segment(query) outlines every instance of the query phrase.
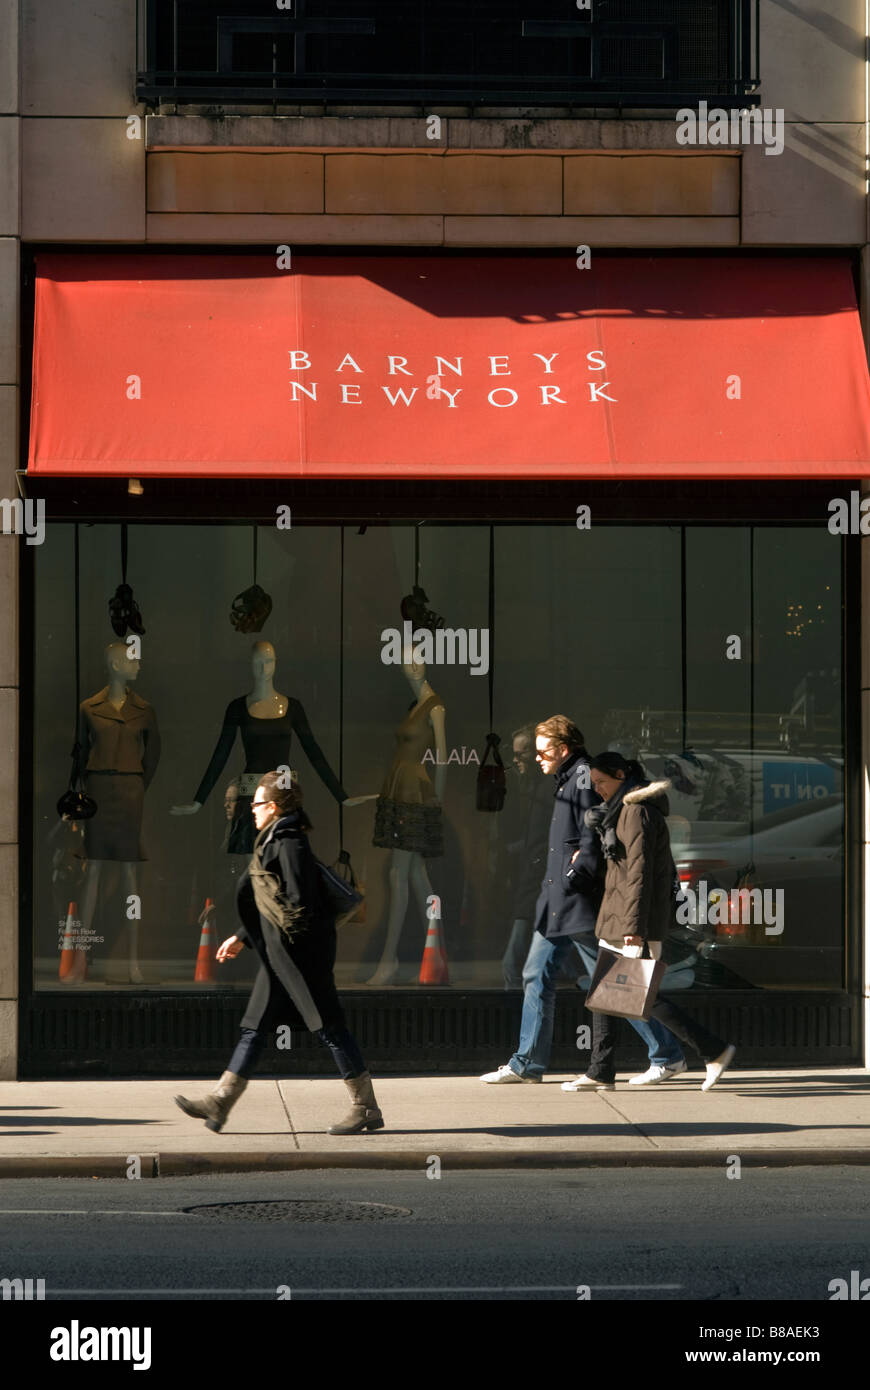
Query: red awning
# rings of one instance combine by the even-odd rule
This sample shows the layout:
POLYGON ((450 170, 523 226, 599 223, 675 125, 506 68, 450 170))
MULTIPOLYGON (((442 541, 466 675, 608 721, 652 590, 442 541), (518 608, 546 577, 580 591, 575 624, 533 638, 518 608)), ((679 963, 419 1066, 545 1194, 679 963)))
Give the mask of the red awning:
POLYGON ((488 477, 713 478, 864 475, 870 471, 870 385, 848 258, 643 256, 593 258, 592 269, 578 270, 574 256, 292 256, 292 269, 280 269, 269 256, 105 254, 39 254, 29 472, 41 475, 400 477, 488 477))

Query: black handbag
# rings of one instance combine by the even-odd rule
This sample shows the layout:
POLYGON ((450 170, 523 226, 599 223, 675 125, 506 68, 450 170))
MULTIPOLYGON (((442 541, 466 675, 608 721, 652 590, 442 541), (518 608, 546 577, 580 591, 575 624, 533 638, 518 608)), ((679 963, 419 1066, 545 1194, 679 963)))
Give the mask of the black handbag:
MULTIPOLYGON (((96 801, 84 792, 80 784, 81 779, 73 775, 70 780, 69 789, 61 796, 56 804, 57 812, 60 818, 74 821, 91 819, 96 813, 98 808, 96 801)), ((77 763, 78 745, 73 750, 73 761, 77 763)))
POLYGON ((485 812, 499 812, 503 808, 507 789, 505 768, 498 747, 501 738, 493 730, 494 685, 495 611, 494 578, 494 528, 491 524, 489 540, 489 626, 490 656, 488 682, 490 732, 486 735, 486 745, 477 776, 476 795, 476 809, 485 812), (491 765, 486 765, 491 751, 493 760, 491 765))
POLYGON ((258 530, 255 523, 252 529, 253 555, 253 583, 234 597, 230 614, 230 621, 235 630, 242 633, 260 632, 272 611, 272 599, 257 582, 258 554, 258 530))
POLYGON ((491 731, 487 736, 485 749, 477 777, 476 804, 477 810, 487 812, 499 812, 503 807, 506 794, 506 773, 498 747, 501 738, 491 731), (493 765, 486 765, 491 751, 493 756, 493 765))
MULTIPOLYGON (((357 886, 351 870, 351 877, 347 879, 315 857, 315 861, 320 877, 324 898, 329 911, 339 925, 355 912, 364 901, 364 895, 357 886)), ((349 857, 346 851, 342 851, 338 862, 350 864, 349 857)))
POLYGON ((79 648, 80 644, 79 557, 79 530, 76 522, 74 533, 74 602, 75 634, 76 729, 72 751, 72 770, 67 791, 61 796, 55 806, 60 818, 74 821, 91 819, 96 813, 98 808, 96 801, 84 792, 82 776, 83 751, 78 740, 80 693, 80 663, 79 648))
POLYGON ((121 548, 122 580, 109 603, 110 622, 114 631, 118 637, 124 637, 128 630, 140 636, 146 635, 141 613, 134 597, 132 589, 127 583, 127 556, 128 552, 127 533, 127 523, 121 523, 121 548))

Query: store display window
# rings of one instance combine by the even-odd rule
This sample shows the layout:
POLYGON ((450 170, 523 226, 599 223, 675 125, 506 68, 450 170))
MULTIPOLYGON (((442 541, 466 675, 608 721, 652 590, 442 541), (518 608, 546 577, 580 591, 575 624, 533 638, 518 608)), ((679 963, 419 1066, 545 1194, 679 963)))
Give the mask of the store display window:
POLYGON ((610 748, 639 759, 650 778, 669 782, 669 824, 685 919, 670 951, 669 989, 836 988, 843 982, 842 555, 826 530, 764 526, 573 525, 431 521, 374 525, 135 524, 50 522, 34 559, 33 836, 34 987, 39 990, 103 989, 182 991, 250 988, 255 958, 217 966, 213 948, 235 929, 235 889, 253 848, 252 797, 262 773, 281 768, 301 786, 315 854, 363 889, 363 900, 340 926, 336 979, 342 988, 519 988, 545 861, 553 788, 535 763, 534 724, 560 712, 575 721, 591 754, 610 748))

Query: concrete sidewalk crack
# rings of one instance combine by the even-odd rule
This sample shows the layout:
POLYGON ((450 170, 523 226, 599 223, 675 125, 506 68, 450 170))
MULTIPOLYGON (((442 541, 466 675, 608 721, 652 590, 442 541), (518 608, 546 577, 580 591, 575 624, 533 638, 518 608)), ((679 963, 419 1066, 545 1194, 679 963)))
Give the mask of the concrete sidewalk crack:
POLYGON ((287 1120, 294 1143, 297 1150, 301 1149, 298 1139, 283 1092, 280 1079, 276 1083, 287 1120))
POLYGON ((620 1118, 627 1122, 637 1135, 643 1139, 655 1149, 660 1150, 662 1146, 658 1144, 637 1125, 629 1119, 629 1117, 619 1110, 615 1104, 609 1097, 606 1092, 597 1092, 598 1097, 606 1102, 620 1118))

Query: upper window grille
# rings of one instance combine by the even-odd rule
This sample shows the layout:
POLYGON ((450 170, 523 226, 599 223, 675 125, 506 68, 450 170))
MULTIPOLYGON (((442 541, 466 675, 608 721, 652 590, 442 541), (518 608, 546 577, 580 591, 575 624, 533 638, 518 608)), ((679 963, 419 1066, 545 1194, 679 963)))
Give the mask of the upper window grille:
POLYGON ((758 0, 590 0, 591 9, 580 9, 574 0, 282 0, 137 0, 139 45, 138 97, 142 102, 390 104, 552 105, 586 107, 672 107, 725 100, 747 106, 758 101, 758 0))

